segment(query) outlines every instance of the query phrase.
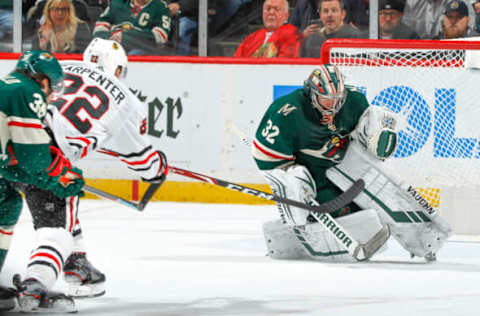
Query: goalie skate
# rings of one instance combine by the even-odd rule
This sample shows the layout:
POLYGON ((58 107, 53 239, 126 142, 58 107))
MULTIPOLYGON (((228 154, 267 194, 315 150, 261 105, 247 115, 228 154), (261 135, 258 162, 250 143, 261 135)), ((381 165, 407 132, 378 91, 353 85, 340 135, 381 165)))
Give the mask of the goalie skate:
POLYGON ((17 288, 17 296, 20 312, 35 312, 48 314, 59 313, 74 313, 78 311, 75 308, 75 304, 72 298, 62 293, 47 290, 47 288, 36 279, 30 278, 21 282, 20 275, 16 274, 13 279, 14 284, 17 288))
POLYGON ((67 289, 67 293, 74 298, 88 298, 101 296, 105 294, 105 284, 106 276, 93 266, 88 260, 85 253, 76 252, 68 257, 64 267, 64 279, 68 285, 67 289))

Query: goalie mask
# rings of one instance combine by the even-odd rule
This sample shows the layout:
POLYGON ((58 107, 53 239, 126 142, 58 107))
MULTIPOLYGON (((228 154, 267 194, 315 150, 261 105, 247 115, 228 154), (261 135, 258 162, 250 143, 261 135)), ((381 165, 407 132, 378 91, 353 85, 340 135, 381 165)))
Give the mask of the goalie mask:
POLYGON ((110 75, 112 75, 120 79, 125 79, 127 71, 128 59, 124 49, 118 42, 111 40, 107 40, 95 37, 85 50, 83 56, 83 61, 88 64, 110 75))
POLYGON ((344 83, 344 79, 337 66, 329 64, 325 64, 314 70, 313 71, 304 83, 305 92, 311 99, 312 105, 324 116, 332 117, 338 112, 345 102, 346 96, 346 91, 344 83))

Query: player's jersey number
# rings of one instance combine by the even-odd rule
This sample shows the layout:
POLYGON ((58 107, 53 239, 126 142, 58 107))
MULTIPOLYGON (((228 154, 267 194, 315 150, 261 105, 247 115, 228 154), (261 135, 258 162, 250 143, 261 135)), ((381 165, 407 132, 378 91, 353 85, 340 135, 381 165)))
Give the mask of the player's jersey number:
POLYGON ((109 99, 102 89, 96 86, 85 86, 82 76, 65 73, 65 81, 70 81, 71 83, 65 90, 63 96, 51 102, 76 129, 83 134, 86 134, 92 127, 91 119, 98 120, 108 111, 109 105, 109 99), (90 117, 81 118, 78 113, 82 110, 90 117), (85 97, 81 96, 74 97, 79 91, 84 93, 85 97))
POLYGON ((271 120, 268 120, 267 122, 267 126, 261 131, 262 135, 269 143, 273 144, 275 143, 275 139, 274 138, 279 135, 280 131, 278 127, 275 124, 274 126, 271 120))

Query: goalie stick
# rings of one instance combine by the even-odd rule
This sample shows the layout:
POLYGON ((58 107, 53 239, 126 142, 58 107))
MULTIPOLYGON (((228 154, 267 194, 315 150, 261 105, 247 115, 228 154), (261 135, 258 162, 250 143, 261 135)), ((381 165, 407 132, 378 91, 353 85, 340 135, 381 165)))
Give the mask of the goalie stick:
POLYGON ((150 184, 139 202, 135 202, 127 200, 112 194, 90 186, 84 185, 83 189, 86 191, 96 195, 100 197, 108 199, 139 211, 143 211, 148 203, 159 188, 163 184, 164 180, 159 183, 154 183, 150 184))
MULTIPOLYGON (((363 261, 368 259, 374 254, 383 246, 390 236, 390 230, 388 225, 384 225, 370 240, 365 243, 361 244, 357 241, 327 212, 323 213, 323 214, 313 210, 310 210, 310 214, 317 222, 321 223, 334 239, 336 239, 349 253, 354 258, 359 261, 363 261)), ((353 200, 363 189, 365 185, 362 179, 358 179, 346 192, 334 199, 322 205, 331 203, 332 210, 329 212, 339 209, 353 201, 353 200), (352 190, 351 194, 345 194, 361 180, 363 184, 362 190, 352 190)), ((252 143, 251 141, 242 130, 237 127, 231 120, 226 122, 227 128, 235 134, 244 145, 251 147, 252 143)), ((318 207, 320 204, 316 200, 311 199, 310 203, 318 207)))
MULTIPOLYGON (((383 246, 390 236, 390 230, 388 225, 384 225, 372 238, 365 243, 362 244, 357 241, 328 213, 321 214, 312 210, 310 214, 317 222, 321 223, 330 234, 334 238, 348 251, 350 255, 358 261, 363 261, 368 259, 372 256, 383 246)), ((312 199, 311 202, 318 205, 317 201, 312 199)))
POLYGON ((365 182, 361 179, 356 181, 343 193, 334 199, 328 202, 314 206, 266 192, 249 187, 212 177, 191 171, 171 166, 167 166, 170 172, 183 176, 191 178, 215 185, 227 188, 236 191, 264 199, 286 204, 307 210, 322 213, 327 213, 332 212, 346 205, 365 188, 365 182))

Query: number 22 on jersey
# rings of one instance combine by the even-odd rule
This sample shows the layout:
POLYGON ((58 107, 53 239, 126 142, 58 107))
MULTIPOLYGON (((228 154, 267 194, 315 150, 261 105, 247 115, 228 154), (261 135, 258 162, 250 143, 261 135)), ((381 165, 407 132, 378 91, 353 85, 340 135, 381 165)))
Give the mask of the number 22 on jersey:
POLYGON ((65 73, 65 81, 70 84, 65 87, 64 95, 51 102, 51 104, 57 107, 59 111, 77 130, 83 134, 86 134, 92 127, 91 119, 98 120, 108 111, 109 105, 109 98, 102 89, 96 86, 88 85, 84 85, 84 81, 81 76, 65 73))

